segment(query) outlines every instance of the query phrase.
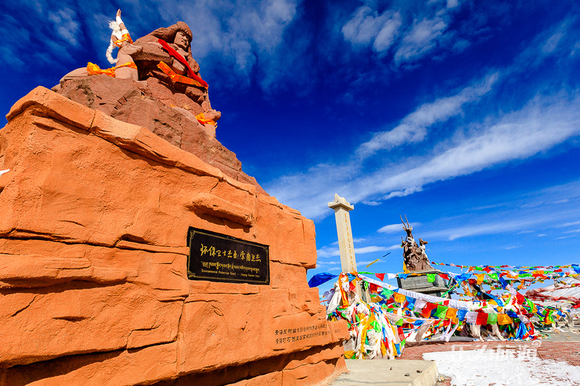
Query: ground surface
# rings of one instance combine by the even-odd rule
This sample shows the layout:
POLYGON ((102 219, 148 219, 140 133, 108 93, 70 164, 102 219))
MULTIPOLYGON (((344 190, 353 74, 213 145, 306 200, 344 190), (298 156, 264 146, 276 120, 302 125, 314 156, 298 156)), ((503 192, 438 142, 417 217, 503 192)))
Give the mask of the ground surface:
POLYGON ((498 385, 580 385, 580 334, 566 333, 550 333, 548 339, 525 342, 458 342, 440 343, 432 342, 415 346, 406 346, 400 359, 413 360, 435 360, 439 371, 444 377, 437 384, 438 386, 459 385, 473 386, 498 385))

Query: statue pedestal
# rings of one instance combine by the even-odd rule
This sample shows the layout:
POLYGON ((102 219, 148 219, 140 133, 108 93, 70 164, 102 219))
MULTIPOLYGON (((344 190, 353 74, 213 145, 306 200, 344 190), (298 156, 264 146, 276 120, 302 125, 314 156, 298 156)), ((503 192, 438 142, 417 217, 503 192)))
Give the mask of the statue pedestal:
POLYGON ((399 288, 411 291, 428 294, 434 296, 441 296, 448 288, 444 280, 438 275, 435 278, 435 282, 429 283, 427 274, 434 273, 439 274, 443 272, 436 270, 425 270, 423 271, 419 271, 411 272, 407 278, 402 278, 397 275, 397 283, 399 288))
MULTIPOLYGON (((316 267, 315 224, 254 186, 234 178, 141 126, 120 121, 40 86, 18 101, 7 116, 8 124, 0 130, 0 171, 10 170, 0 175, 0 385, 30 384, 84 386, 119 385, 312 385, 326 383, 346 369, 342 342, 350 337, 346 321, 327 322, 325 307, 320 304, 318 289, 307 286, 307 270, 316 267)), ((137 108, 133 114, 146 114, 137 108)))

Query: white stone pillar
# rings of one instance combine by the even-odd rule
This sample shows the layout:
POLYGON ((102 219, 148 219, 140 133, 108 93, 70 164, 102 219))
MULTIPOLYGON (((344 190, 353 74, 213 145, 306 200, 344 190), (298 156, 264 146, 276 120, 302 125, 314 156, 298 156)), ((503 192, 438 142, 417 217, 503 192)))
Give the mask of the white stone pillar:
POLYGON ((352 205, 343 198, 335 194, 334 201, 328 204, 329 207, 335 211, 335 215, 340 253, 342 272, 350 272, 357 271, 356 261, 350 220, 349 211, 354 209, 354 206, 352 205))

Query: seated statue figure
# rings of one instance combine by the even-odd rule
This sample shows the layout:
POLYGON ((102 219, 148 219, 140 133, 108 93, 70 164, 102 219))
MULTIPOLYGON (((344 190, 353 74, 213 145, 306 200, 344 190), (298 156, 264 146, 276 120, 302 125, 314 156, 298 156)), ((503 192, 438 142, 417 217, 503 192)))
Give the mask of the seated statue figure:
POLYGON ((149 34, 135 41, 135 45, 140 46, 141 50, 133 55, 139 74, 139 79, 143 80, 152 77, 157 78, 175 91, 183 93, 202 107, 204 116, 208 120, 217 121, 221 116, 220 112, 212 109, 208 95, 208 84, 199 76, 200 66, 192 56, 190 43, 193 35, 186 23, 180 21, 170 27, 157 29, 149 34))
POLYGON ((113 32, 111 36, 111 43, 106 53, 107 59, 117 66, 107 69, 101 69, 93 63, 89 63, 86 68, 79 68, 65 75, 61 80, 61 84, 67 80, 103 74, 119 79, 127 79, 137 81, 144 81, 151 77, 155 77, 173 92, 182 93, 201 107, 202 113, 196 115, 196 119, 203 124, 215 125, 221 117, 221 112, 212 109, 208 94, 208 85, 201 77, 199 64, 193 59, 190 44, 193 36, 189 27, 181 21, 167 28, 160 28, 133 42, 127 29, 121 19, 121 11, 119 10, 114 21, 109 24, 113 32), (119 47, 119 51, 116 59, 112 58, 111 53, 115 46, 119 47))

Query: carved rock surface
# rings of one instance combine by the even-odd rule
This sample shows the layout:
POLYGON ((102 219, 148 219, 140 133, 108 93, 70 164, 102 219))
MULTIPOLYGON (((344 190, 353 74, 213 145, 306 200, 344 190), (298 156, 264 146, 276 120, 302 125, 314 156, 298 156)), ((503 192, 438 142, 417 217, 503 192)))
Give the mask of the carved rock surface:
POLYGON ((39 86, 14 105, 7 117, 9 122, 0 132, 0 170, 11 170, 0 176, 0 352, 0 385, 131 385, 144 384, 177 385, 193 384, 206 385, 309 385, 322 382, 346 370, 341 342, 348 337, 346 322, 328 322, 318 299, 318 290, 307 287, 306 270, 317 265, 314 224, 251 184, 243 183, 191 153, 175 147, 146 128, 117 120, 99 109, 91 109, 39 86), (187 280, 187 235, 190 226, 270 246, 270 285, 256 285, 187 280))
POLYGON ((205 162, 220 169, 224 174, 238 181, 254 185, 260 193, 267 194, 252 177, 243 172, 241 163, 233 152, 224 147, 215 137, 215 128, 210 125, 201 125, 194 116, 202 112, 202 108, 182 93, 174 93, 156 78, 149 78, 145 81, 137 82, 130 80, 112 78, 104 74, 76 79, 69 79, 54 88, 56 92, 87 107, 100 111, 118 120, 146 128, 180 149, 192 153, 205 162))

